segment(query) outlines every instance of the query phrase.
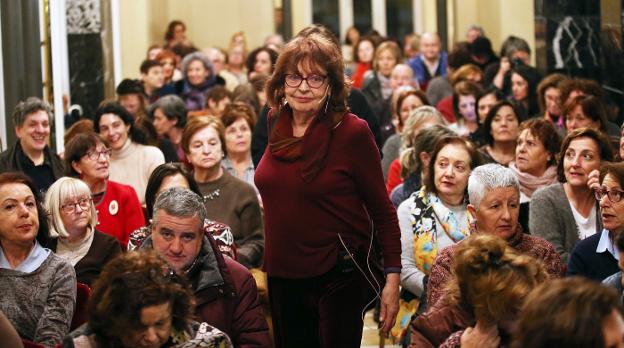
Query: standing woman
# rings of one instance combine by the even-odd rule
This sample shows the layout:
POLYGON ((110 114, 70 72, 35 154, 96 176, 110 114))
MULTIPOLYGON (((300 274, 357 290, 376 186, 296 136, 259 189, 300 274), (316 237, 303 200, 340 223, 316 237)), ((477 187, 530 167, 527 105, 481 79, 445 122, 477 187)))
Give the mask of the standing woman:
POLYGON ((49 238, 49 234, 45 210, 41 204, 37 189, 27 176, 18 172, 5 172, 0 175, 0 295, 0 311, 4 313, 21 337, 47 347, 55 347, 69 331, 76 301, 76 275, 71 264, 41 246, 49 238))
POLYGON ((486 163, 498 163, 506 167, 515 157, 515 152, 518 135, 518 127, 522 120, 520 117, 519 111, 515 104, 509 101, 501 101, 492 107, 485 120, 484 127, 484 136, 486 144, 479 149, 486 163))
POLYGON ((110 158, 112 151, 107 145, 104 139, 92 132, 77 135, 65 145, 65 160, 68 176, 79 178, 87 184, 90 190, 93 203, 96 210, 97 222, 97 229, 116 238, 124 248, 128 242, 128 237, 131 232, 145 224, 145 220, 139 199, 135 190, 130 186, 109 180, 109 174, 110 158))
POLYGON ((396 215, 384 187, 379 152, 366 123, 347 111, 346 100, 349 91, 339 47, 317 32, 297 37, 287 44, 278 59, 275 71, 267 83, 267 97, 271 106, 269 144, 256 172, 255 180, 264 204, 266 221, 266 252, 263 266, 268 273, 269 292, 277 347, 360 347, 362 331, 361 313, 373 298, 372 289, 381 297, 381 328, 386 334, 393 325, 398 309, 400 258, 399 230, 396 215), (368 266, 376 260, 369 252, 373 232, 384 254, 385 282, 379 271, 375 277, 368 266))
POLYGON ((119 242, 113 237, 96 230, 98 217, 94 206, 89 187, 82 181, 76 178, 64 177, 56 181, 45 194, 45 208, 49 212, 50 232, 51 240, 45 245, 51 250, 74 266, 78 282, 86 284, 91 287, 99 276, 105 264, 122 252, 119 242))
POLYGON ((564 263, 567 263, 570 254, 577 242, 602 231, 602 220, 599 213, 599 206, 594 197, 594 193, 588 186, 589 174, 594 170, 599 169, 602 161, 611 161, 613 156, 612 150, 608 140, 604 134, 589 128, 581 128, 570 133, 563 141, 558 159, 557 172, 559 182, 539 190, 533 194, 530 205, 529 218, 530 233, 542 237, 550 242, 561 256, 564 263))
POLYGON ((212 116, 197 116, 188 122, 182 137, 182 146, 193 169, 193 176, 201 191, 209 218, 230 225, 238 250, 238 261, 248 268, 259 267, 262 261, 264 246, 263 219, 258 199, 256 192, 252 186, 226 172, 221 165, 225 151, 225 127, 220 120, 212 116))
POLYGON ((96 110, 94 121, 94 128, 108 143, 112 150, 110 162, 110 179, 133 187, 139 199, 143 199, 148 179, 154 168, 165 162, 163 153, 157 147, 145 145, 145 135, 135 128, 132 117, 119 103, 111 102, 102 105, 96 110))

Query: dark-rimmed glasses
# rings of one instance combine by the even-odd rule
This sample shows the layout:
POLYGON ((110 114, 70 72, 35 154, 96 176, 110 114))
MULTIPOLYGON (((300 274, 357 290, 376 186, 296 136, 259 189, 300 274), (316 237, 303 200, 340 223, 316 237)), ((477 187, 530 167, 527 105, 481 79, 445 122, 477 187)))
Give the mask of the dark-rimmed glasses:
POLYGON ((90 151, 85 154, 89 159, 94 161, 100 158, 101 154, 102 155, 106 158, 110 158, 110 157, 112 153, 112 149, 104 149, 106 150, 98 151, 90 151))
POLYGON ((298 74, 285 74, 285 82, 287 86, 294 88, 299 87, 304 80, 305 80, 310 88, 318 88, 322 86, 324 82, 327 77, 319 75, 313 74, 308 76, 304 78, 304 77, 298 74))
POLYGON ((606 194, 609 200, 614 203, 620 202, 624 194, 624 191, 614 189, 609 191, 598 188, 594 190, 594 193, 596 200, 600 201, 605 194, 606 194))
POLYGON ((76 206, 79 206, 83 211, 88 209, 90 207, 91 203, 91 197, 85 197, 81 198, 76 201, 66 203, 60 206, 64 213, 72 213, 76 211, 76 206))

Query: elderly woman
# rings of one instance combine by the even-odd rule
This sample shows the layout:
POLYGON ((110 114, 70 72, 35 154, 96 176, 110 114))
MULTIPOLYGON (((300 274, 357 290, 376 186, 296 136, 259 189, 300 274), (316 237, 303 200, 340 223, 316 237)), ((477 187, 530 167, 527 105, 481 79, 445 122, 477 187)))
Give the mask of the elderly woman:
POLYGON ((181 64, 183 79, 175 82, 174 88, 176 94, 184 100, 189 111, 202 110, 206 105, 206 92, 212 87, 218 85, 225 85, 225 80, 216 74, 214 68, 210 59, 200 52, 194 52, 185 56, 181 64))
POLYGON ((145 221, 140 201, 135 190, 130 186, 109 180, 110 157, 112 152, 103 138, 92 132, 88 132, 76 136, 66 144, 64 156, 68 175, 80 179, 89 186, 91 199, 96 211, 97 229, 116 238, 124 248, 128 242, 128 235, 134 230, 144 225, 145 221))
POLYGON ((438 124, 423 129, 417 133, 418 137, 414 137, 410 145, 402 153, 400 158, 401 172, 401 177, 405 179, 402 184, 397 185, 391 192, 391 200, 395 208, 412 194, 420 189, 428 172, 431 158, 430 155, 434 150, 437 143, 441 138, 456 136, 457 134, 445 126, 438 124))
POLYGON ((225 151, 225 128, 222 122, 213 116, 192 118, 187 124, 182 137, 182 146, 193 169, 193 176, 202 194, 209 218, 226 224, 231 227, 238 249, 238 261, 248 268, 258 267, 261 262, 264 246, 263 219, 257 195, 253 187, 224 170, 221 164, 225 151))
POLYGON ((518 127, 522 120, 516 105, 508 101, 501 101, 493 106, 486 118, 484 124, 484 136, 486 144, 479 149, 486 163, 497 163, 506 166, 515 159, 515 151, 518 135, 518 127))
POLYGON ((515 161, 510 163, 509 167, 517 177, 520 184, 520 190, 521 194, 520 199, 520 223, 526 231, 528 228, 528 222, 529 202, 534 192, 541 187, 549 186, 557 181, 556 157, 560 148, 561 140, 555 128, 548 120, 535 118, 523 122, 520 126, 520 132, 516 148, 516 156, 515 161))
POLYGON ((421 298, 424 306, 426 280, 438 252, 447 247, 460 241, 470 234, 470 226, 471 216, 467 209, 466 189, 468 184, 468 178, 472 170, 480 164, 480 158, 473 144, 456 135, 439 140, 432 153, 427 174, 423 181, 422 188, 398 206, 397 213, 401 229, 401 240, 402 250, 401 261, 402 265, 401 278, 401 285, 414 295, 421 298))
POLYGON ((0 173, 0 294, 0 310, 4 313, 21 337, 47 347, 55 347, 69 331, 76 301, 76 277, 72 265, 41 245, 49 237, 45 211, 39 199, 38 191, 33 183, 23 174, 15 172, 0 173))
MULTIPOLYGON (((136 192, 140 200, 143 198, 147 181, 151 173, 156 166, 165 162, 163 153, 157 147, 144 145, 145 136, 135 128, 132 116, 122 107, 116 103, 112 102, 101 105, 96 111, 94 118, 94 130, 102 136, 108 143, 112 151, 110 162, 110 179, 123 184, 131 186, 136 192)), ((110 214, 116 214, 120 207, 116 207, 110 214)))
POLYGON ((595 197, 599 204, 603 227, 602 231, 591 236, 577 243, 570 255, 567 271, 568 275, 580 275, 595 280, 600 281, 619 271, 618 262, 622 251, 615 247, 615 241, 617 234, 621 232, 624 227, 624 190, 624 163, 607 163, 600 170, 600 187, 594 190, 595 197))
POLYGON ((178 347, 182 348, 207 347, 215 348, 232 347, 230 339, 221 331, 207 324, 193 321, 193 296, 185 278, 178 275, 167 263, 154 252, 143 251, 129 253, 117 258, 105 266, 100 279, 96 283, 88 305, 88 322, 70 334, 63 342, 63 348, 83 347, 88 348, 111 347, 178 347))
POLYGON ((600 168, 602 162, 612 160, 613 156, 609 141, 603 134, 593 129, 583 128, 570 133, 563 141, 559 155, 559 161, 557 167, 557 174, 559 182, 539 190, 533 194, 530 205, 529 218, 529 227, 531 234, 540 236, 552 243, 561 255, 563 261, 567 263, 571 251, 578 242, 601 231, 602 225, 598 204, 594 198, 594 194, 588 186, 589 175, 592 171, 600 168))
POLYGON ((56 181, 45 194, 45 206, 50 215, 48 217, 50 225, 50 239, 45 246, 73 265, 78 282, 91 286, 101 273, 102 267, 122 251, 119 242, 113 237, 96 230, 97 220, 97 212, 93 203, 89 187, 81 180, 68 177, 63 177, 56 181))
POLYGON ((153 120, 153 124, 159 137, 167 138, 175 148, 177 156, 179 162, 186 162, 184 151, 181 146, 181 141, 183 130, 186 124, 187 116, 187 109, 185 103, 180 97, 173 95, 167 95, 157 100, 150 108, 149 112, 150 116, 153 120))
POLYGON ((411 324, 411 337, 410 346, 415 348, 436 347, 448 348, 455 347, 507 347, 511 341, 512 325, 519 315, 524 301, 529 292, 538 285, 546 280, 548 276, 543 265, 530 256, 523 255, 509 246, 505 240, 497 236, 487 235, 475 235, 458 244, 453 262, 453 272, 455 276, 450 280, 443 298, 431 310, 415 319, 411 324))
POLYGON ((251 139, 256 119, 255 112, 248 104, 240 102, 235 102, 227 107, 222 118, 225 128, 225 143, 226 157, 221 163, 223 168, 232 175, 255 187, 254 178, 255 170, 252 159, 251 152, 251 139))
MULTIPOLYGON (((472 171, 468 185, 468 194, 470 202, 468 209, 473 217, 472 224, 473 235, 478 234, 484 234, 495 235, 507 241, 508 245, 520 253, 534 258, 542 262, 550 277, 561 277, 564 272, 564 266, 559 255, 551 244, 541 238, 523 233, 518 224, 520 194, 518 181, 510 169, 497 164, 485 164, 472 171)), ((443 249, 436 259, 431 271, 427 285, 428 305, 434 307, 443 295, 447 283, 452 277, 452 265, 459 243, 443 249)))
POLYGON ((269 278, 269 289, 277 347, 324 346, 360 347, 362 331, 361 311, 372 299, 372 289, 381 297, 381 329, 387 333, 394 323, 398 307, 398 294, 400 263, 399 231, 395 213, 384 187, 379 152, 366 123, 347 111, 346 100, 349 89, 344 77, 344 69, 339 47, 323 35, 314 32, 298 36, 286 45, 278 59, 275 71, 267 84, 267 97, 271 107, 269 145, 256 171, 255 181, 262 197, 265 210, 267 252, 263 263, 269 278), (374 275, 367 266, 375 260, 368 253, 373 222, 383 252, 386 280, 384 286, 380 274, 374 275))
MULTIPOLYGON (((434 108, 430 106, 423 106, 412 112, 408 119, 401 135, 401 149, 406 149, 412 147, 420 131, 434 125, 445 125, 446 123, 442 115, 434 108)), ((404 177, 401 176, 401 164, 399 158, 397 157, 390 163, 386 185, 388 193, 391 193, 396 186, 403 182, 404 177)))

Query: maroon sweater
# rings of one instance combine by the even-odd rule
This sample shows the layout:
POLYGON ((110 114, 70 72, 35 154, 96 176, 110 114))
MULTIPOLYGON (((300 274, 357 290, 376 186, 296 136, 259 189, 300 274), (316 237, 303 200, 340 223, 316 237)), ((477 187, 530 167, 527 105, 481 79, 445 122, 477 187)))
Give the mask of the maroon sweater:
POLYGON ((362 258, 366 255, 374 223, 376 234, 383 253, 384 267, 400 270, 400 233, 396 212, 386 192, 380 163, 380 155, 366 122, 351 114, 345 114, 342 122, 334 129, 324 167, 311 182, 305 183, 300 174, 301 161, 287 162, 273 157, 268 146, 255 172, 255 182, 263 201, 265 216, 265 253, 264 268, 270 276, 289 278, 307 278, 324 274, 336 264, 338 248, 342 248, 338 233, 351 251, 362 258))

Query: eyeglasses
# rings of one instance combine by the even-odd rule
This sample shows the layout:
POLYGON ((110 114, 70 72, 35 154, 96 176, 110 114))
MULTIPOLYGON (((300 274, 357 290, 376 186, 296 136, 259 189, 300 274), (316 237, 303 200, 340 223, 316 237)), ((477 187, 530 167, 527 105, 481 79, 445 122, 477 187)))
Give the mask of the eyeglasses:
POLYGON ((594 190, 595 197, 599 202, 605 194, 606 194, 608 198, 611 202, 616 203, 620 201, 623 197, 624 193, 624 191, 616 190, 615 189, 610 191, 604 190, 598 188, 594 190))
POLYGON ((86 210, 90 207, 91 203, 91 199, 90 197, 88 198, 80 198, 79 200, 61 205, 61 209, 66 213, 71 213, 76 211, 76 206, 80 206, 81 210, 86 210))
POLYGON ((95 160, 99 159, 102 154, 105 158, 110 158, 110 157, 112 153, 112 149, 106 149, 101 151, 96 151, 90 152, 92 151, 87 152, 86 155, 89 159, 94 160, 95 160))
POLYGON ((285 74, 285 82, 287 86, 294 88, 299 87, 304 80, 305 80, 310 88, 318 88, 322 86, 324 82, 327 77, 319 75, 313 74, 305 78, 298 74, 285 74))

